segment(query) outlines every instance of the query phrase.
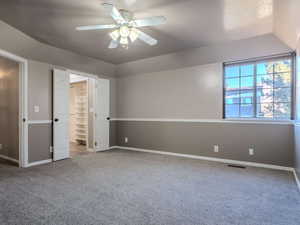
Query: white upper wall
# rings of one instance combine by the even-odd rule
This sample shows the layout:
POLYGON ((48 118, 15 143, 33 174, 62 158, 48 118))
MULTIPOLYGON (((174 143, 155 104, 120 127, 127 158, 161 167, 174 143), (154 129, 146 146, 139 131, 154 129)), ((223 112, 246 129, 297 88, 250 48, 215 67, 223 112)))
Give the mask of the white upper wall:
POLYGON ((297 39, 300 33, 300 0, 274 0, 274 32, 277 37, 278 37, 292 49, 296 49, 297 43, 297 39))

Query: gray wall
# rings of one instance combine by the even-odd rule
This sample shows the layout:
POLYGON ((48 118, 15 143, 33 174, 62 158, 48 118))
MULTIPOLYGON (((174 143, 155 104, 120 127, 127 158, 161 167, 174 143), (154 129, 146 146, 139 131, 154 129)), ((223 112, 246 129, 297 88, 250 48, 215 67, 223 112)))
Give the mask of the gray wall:
POLYGON ((295 129, 294 127, 295 131, 294 130, 295 134, 295 145, 294 160, 295 168, 299 178, 300 176, 300 124, 295 124, 295 129))
POLYGON ((178 153, 204 156, 263 163, 285 166, 293 166, 293 125, 255 124, 219 123, 169 122, 152 122, 130 121, 117 121, 117 145, 140 148, 157 150, 178 153), (220 145, 219 153, 214 153, 213 148, 214 145, 220 145), (249 155, 249 148, 254 148, 254 156, 249 155), (125 137, 128 137, 128 143, 123 142, 125 137))
POLYGON ((117 83, 117 118, 127 119, 138 118, 142 121, 116 121, 117 145, 180 153, 224 158, 288 166, 293 166, 293 137, 294 131, 292 125, 273 124, 223 123, 222 118, 222 62, 283 53, 292 50, 273 35, 265 35, 260 37, 234 42, 230 44, 191 50, 128 63, 119 65, 117 71, 118 76, 117 83), (182 119, 217 120, 221 123, 194 122, 147 122, 141 120, 150 119, 182 119), (213 145, 220 145, 220 153, 216 154, 213 151, 213 145), (249 147, 254 147, 255 151, 254 157, 249 155, 249 147), (124 143, 124 137, 129 137, 129 143, 124 143))
POLYGON ((52 114, 52 67, 48 64, 30 60, 28 67, 28 120, 51 120, 52 114), (40 110, 38 113, 34 111, 34 106, 39 106, 40 110))
POLYGON ((114 76, 115 70, 115 65, 99 60, 84 56, 76 54, 72 52, 61 49, 44 44, 30 37, 18 30, 0 20, 0 28, 1 32, 0 39, 0 49, 5 50, 12 53, 25 58, 67 68, 84 72, 105 76, 114 76))
POLYGON ((174 70, 180 68, 223 62, 245 59, 262 56, 266 56, 290 51, 291 49, 276 37, 272 34, 268 34, 248 39, 236 41, 233 41, 229 43, 205 47, 198 48, 165 55, 122 64, 118 65, 116 71, 116 76, 120 77, 129 76, 137 74, 152 73, 167 70, 174 70))
POLYGON ((0 149, 0 154, 14 159, 19 160, 19 123, 19 67, 18 63, 9 59, 4 58, 0 56, 0 144, 2 144, 2 149, 0 149))
POLYGON ((38 161, 50 159, 52 158, 52 154, 50 152, 50 147, 52 144, 52 124, 29 124, 28 131, 28 159, 29 163, 35 162, 38 161))
MULTIPOLYGON (((28 103, 29 121, 44 120, 52 120, 52 69, 57 67, 46 63, 44 63, 31 60, 29 61, 28 82, 28 103), (40 110, 38 113, 34 112, 34 106, 39 106, 40 110)), ((46 160, 51 158, 50 150, 51 140, 51 133, 49 133, 49 128, 51 131, 51 124, 45 123, 47 124, 31 124, 29 127, 29 161, 32 162, 42 160, 46 160), (36 136, 40 137, 38 139, 34 138, 36 136), (44 140, 38 142, 38 144, 36 140, 44 140)), ((115 87, 116 89, 115 80, 116 79, 107 77, 110 81, 110 107, 111 117, 116 116, 115 87)))
POLYGON ((300 1, 298 0, 274 0, 274 32, 276 35, 278 37, 285 43, 292 48, 295 49, 297 45, 297 39, 299 35, 300 29, 300 13, 299 15, 300 7, 300 1))
POLYGON ((141 74, 132 76, 117 78, 117 114, 119 118, 173 118, 196 119, 218 119, 222 118, 222 63, 217 63, 186 68, 146 74, 141 74))
POLYGON ((297 81, 296 88, 296 114, 295 133, 295 151, 294 155, 296 172, 297 172, 299 178, 300 176, 300 39, 298 39, 297 46, 297 64, 296 83, 297 81))

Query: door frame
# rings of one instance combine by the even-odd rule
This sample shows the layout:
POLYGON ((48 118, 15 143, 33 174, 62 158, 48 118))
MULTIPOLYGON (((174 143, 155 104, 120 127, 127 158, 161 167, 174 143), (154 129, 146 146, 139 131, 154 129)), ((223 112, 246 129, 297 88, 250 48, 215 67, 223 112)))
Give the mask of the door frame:
POLYGON ((20 67, 19 72, 19 157, 18 161, 19 163, 19 167, 27 167, 28 165, 28 60, 24 58, 6 51, 1 49, 0 50, 0 56, 10 59, 19 63, 20 67))
MULTIPOLYGON (((110 80, 106 78, 102 78, 94 74, 87 73, 79 71, 68 69, 67 70, 68 75, 73 74, 85 77, 94 79, 95 82, 93 94, 93 107, 95 111, 95 105, 97 100, 96 85, 96 81, 98 81, 100 79, 105 79, 110 80)), ((87 140, 87 150, 90 151, 96 152, 95 139, 95 125, 96 115, 94 111, 92 120, 93 122, 93 148, 89 148, 88 144, 89 144, 87 140)), ((89 113, 90 107, 88 110, 88 115, 89 113)), ((88 117, 89 119, 89 114, 88 117)), ((89 89, 89 86, 88 87, 89 89)), ((110 105, 110 102, 109 103, 110 105)))

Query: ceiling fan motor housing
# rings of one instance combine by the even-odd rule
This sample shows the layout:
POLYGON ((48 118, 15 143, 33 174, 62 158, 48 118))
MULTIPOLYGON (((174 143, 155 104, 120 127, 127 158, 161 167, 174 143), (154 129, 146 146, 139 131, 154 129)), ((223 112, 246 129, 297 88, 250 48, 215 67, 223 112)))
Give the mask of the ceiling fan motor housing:
POLYGON ((121 14, 126 20, 127 21, 129 22, 133 20, 133 13, 127 10, 123 9, 119 10, 121 14))

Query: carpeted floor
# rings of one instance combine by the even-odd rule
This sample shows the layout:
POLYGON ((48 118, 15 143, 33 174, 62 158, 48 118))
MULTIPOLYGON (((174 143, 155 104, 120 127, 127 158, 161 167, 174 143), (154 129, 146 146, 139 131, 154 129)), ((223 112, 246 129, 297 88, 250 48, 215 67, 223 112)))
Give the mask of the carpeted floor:
POLYGON ((228 167, 224 164, 176 157, 120 150, 113 150, 94 154, 78 156, 72 159, 26 169, 20 169, 8 164, 0 163, 0 224, 24 224, 28 225, 41 224, 70 224, 74 225, 81 224, 87 225, 92 224, 163 225, 300 225, 300 195, 296 186, 292 173, 281 171, 253 168, 240 169, 228 167))

